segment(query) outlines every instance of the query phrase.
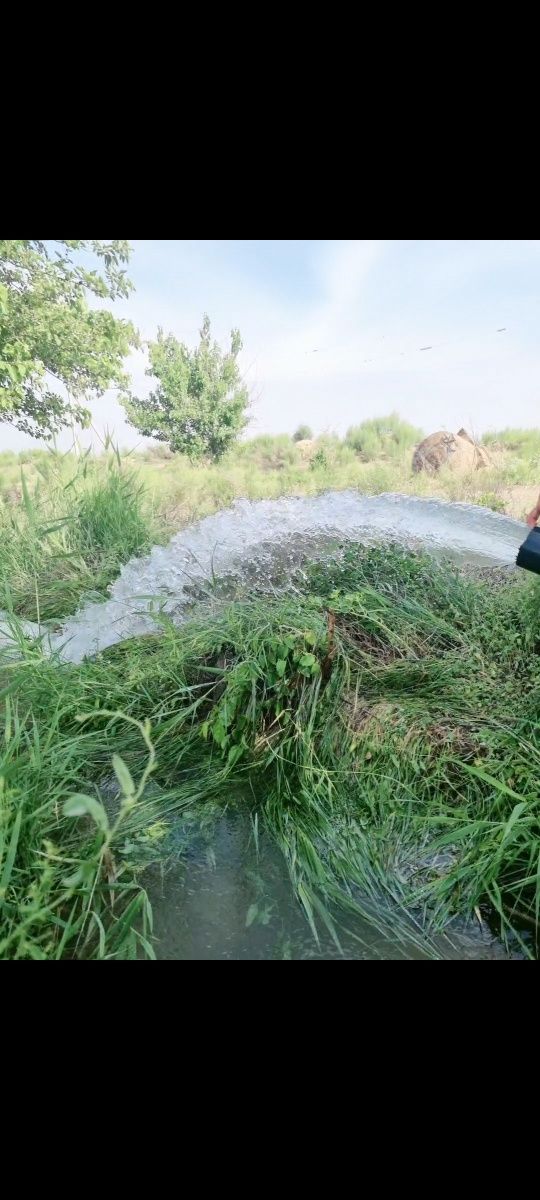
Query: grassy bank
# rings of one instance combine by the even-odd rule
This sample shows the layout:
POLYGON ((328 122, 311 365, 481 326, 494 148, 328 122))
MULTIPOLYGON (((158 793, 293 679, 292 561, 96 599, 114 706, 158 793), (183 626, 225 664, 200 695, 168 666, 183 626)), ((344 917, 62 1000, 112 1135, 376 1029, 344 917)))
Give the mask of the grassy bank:
POLYGON ((540 697, 538 588, 517 581, 498 587, 465 578, 424 558, 390 550, 346 555, 331 568, 313 569, 301 599, 233 604, 163 636, 125 644, 79 667, 61 667, 30 652, 24 662, 6 665, 3 672, 4 742, 2 761, 2 931, 0 953, 3 957, 120 956, 152 951, 150 913, 144 887, 144 864, 165 852, 169 820, 178 815, 195 820, 240 796, 272 833, 284 853, 298 898, 314 930, 336 910, 365 912, 366 898, 385 900, 434 930, 444 928, 452 915, 475 913, 523 939, 523 951, 533 955, 540 899, 538 844, 540 829, 538 707, 540 697), (116 800, 102 784, 115 771, 118 785, 116 800))
POLYGON ((114 455, 95 459, 49 454, 19 467, 19 485, 6 494, 0 508, 0 608, 34 620, 59 620, 73 612, 84 599, 104 595, 123 564, 132 557, 146 552, 161 534, 162 525, 154 518, 151 501, 138 474, 129 463, 114 455))
MULTIPOLYGON (((194 822, 210 817, 238 795, 283 850, 298 899, 315 932, 338 912, 363 912, 371 901, 432 930, 443 929, 456 913, 491 922, 503 938, 519 938, 524 953, 534 957, 540 908, 538 742, 540 611, 538 586, 522 577, 500 584, 467 578, 429 559, 391 549, 344 556, 299 578, 294 601, 249 599, 207 612, 179 630, 165 626, 162 638, 128 642, 76 668, 45 660, 37 646, 26 648, 21 662, 0 656, 2 727, 0 758, 0 958, 121 957, 153 953, 151 911, 145 889, 146 866, 167 853, 170 822, 179 816, 194 822)), ((354 486, 366 491, 402 491, 495 503, 508 486, 538 486, 538 447, 512 432, 497 443, 500 466, 470 478, 413 476, 403 446, 377 446, 378 461, 365 461, 374 444, 356 432, 356 444, 320 439, 306 459, 290 439, 255 439, 218 467, 196 468, 177 460, 106 455, 97 459, 52 455, 0 461, 0 607, 32 620, 59 621, 89 595, 103 596, 124 562, 179 527, 245 494, 254 498, 354 486)))

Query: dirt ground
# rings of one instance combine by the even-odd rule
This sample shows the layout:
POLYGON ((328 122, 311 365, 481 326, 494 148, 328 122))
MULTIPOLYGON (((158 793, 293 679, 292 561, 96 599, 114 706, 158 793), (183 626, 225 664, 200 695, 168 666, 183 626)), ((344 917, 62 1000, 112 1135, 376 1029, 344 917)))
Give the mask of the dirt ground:
POLYGON ((501 497, 504 503, 506 513, 511 516, 519 520, 524 520, 535 504, 537 500, 540 489, 540 479, 537 486, 523 485, 516 485, 510 488, 503 489, 501 492, 501 497))

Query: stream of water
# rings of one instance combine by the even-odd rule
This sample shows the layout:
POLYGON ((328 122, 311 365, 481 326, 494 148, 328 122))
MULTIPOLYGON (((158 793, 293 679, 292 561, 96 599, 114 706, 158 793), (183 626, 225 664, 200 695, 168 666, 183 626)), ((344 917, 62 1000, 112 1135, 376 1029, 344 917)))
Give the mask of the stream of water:
POLYGON ((51 647, 66 661, 76 662, 127 638, 156 631, 155 612, 160 609, 180 624, 192 604, 194 590, 212 586, 213 579, 227 575, 242 580, 248 574, 261 584, 271 583, 277 562, 282 576, 288 553, 292 567, 298 560, 298 545, 302 543, 314 553, 317 546, 337 539, 365 544, 387 541, 420 545, 437 555, 483 566, 512 566, 526 531, 522 523, 480 507, 397 495, 364 496, 352 491, 326 493, 320 496, 251 502, 244 500, 176 534, 166 546, 155 546, 147 557, 132 560, 124 566, 106 602, 89 604, 65 623, 61 632, 50 636, 51 647))

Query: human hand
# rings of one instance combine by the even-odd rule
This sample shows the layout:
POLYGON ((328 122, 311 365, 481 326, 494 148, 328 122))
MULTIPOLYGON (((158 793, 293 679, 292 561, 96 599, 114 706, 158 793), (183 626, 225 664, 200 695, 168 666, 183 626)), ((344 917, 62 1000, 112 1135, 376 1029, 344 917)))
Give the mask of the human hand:
POLYGON ((528 515, 526 519, 527 523, 530 527, 535 527, 538 519, 540 515, 540 505, 536 505, 531 511, 528 515))

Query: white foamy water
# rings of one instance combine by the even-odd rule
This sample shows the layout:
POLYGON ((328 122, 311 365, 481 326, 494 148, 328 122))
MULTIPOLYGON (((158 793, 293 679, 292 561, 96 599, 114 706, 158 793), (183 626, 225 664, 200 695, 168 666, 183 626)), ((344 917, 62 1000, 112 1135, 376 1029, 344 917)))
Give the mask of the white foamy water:
MULTIPOLYGON (((155 631, 158 627, 151 611, 160 608, 179 624, 185 618, 186 606, 193 601, 190 589, 210 583, 214 577, 236 575, 240 581, 248 570, 255 573, 259 584, 271 579, 272 564, 291 540, 306 540, 306 549, 327 538, 370 544, 381 541, 420 544, 433 554, 450 554, 461 561, 486 566, 512 566, 527 531, 522 523, 480 507, 398 495, 363 496, 354 491, 324 493, 319 496, 252 502, 240 499, 233 506, 177 533, 166 546, 156 546, 147 557, 132 560, 122 568, 106 602, 89 604, 67 621, 61 633, 49 636, 50 643, 65 661, 77 662, 127 638, 155 631)), ((5 631, 0 623, 0 642, 5 631)))

